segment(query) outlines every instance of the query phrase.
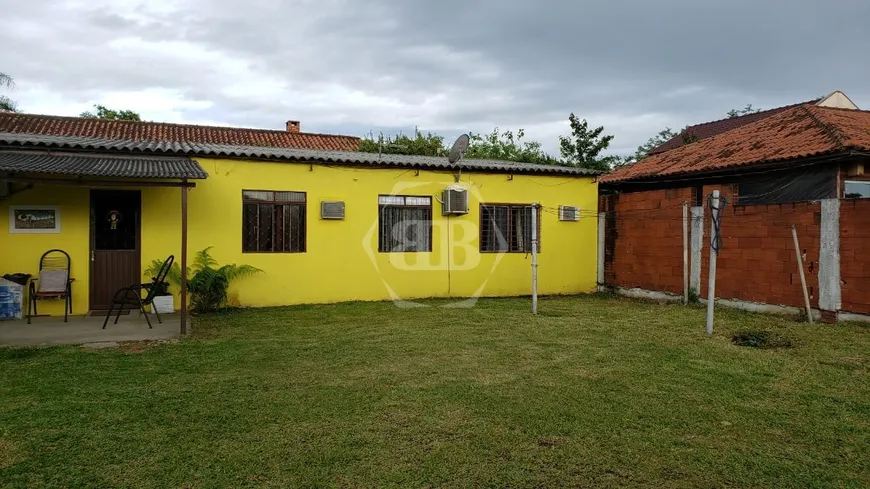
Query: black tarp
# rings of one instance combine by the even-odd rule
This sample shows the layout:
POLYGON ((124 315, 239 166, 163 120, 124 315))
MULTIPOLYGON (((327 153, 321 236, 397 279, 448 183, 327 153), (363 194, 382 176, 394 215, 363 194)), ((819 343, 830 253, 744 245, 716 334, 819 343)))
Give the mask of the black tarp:
POLYGON ((837 198, 837 166, 820 164, 793 169, 743 176, 738 181, 738 204, 746 205, 751 204, 766 204, 783 203, 818 200, 832 198, 837 198))

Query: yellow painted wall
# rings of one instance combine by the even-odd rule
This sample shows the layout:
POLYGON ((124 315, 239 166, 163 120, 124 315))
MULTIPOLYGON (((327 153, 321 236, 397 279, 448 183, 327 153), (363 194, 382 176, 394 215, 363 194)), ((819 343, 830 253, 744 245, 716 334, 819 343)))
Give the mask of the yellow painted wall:
MULTIPOLYGON (((73 299, 73 314, 87 313, 88 306, 89 272, 89 190, 81 187, 65 187, 39 186, 11 196, 7 200, 0 202, 0 276, 9 273, 29 273, 37 277, 39 268, 39 259, 44 252, 56 248, 62 249, 71 255, 71 275, 75 280, 72 287, 73 299), (35 205, 58 206, 60 217, 60 234, 14 234, 9 232, 10 205, 35 205)), ((41 301, 38 304, 40 314, 63 315, 63 300, 41 301)))
MULTIPOLYGON (((232 284, 230 296, 234 305, 255 306, 400 298, 526 295, 531 292, 530 257, 523 254, 478 254, 479 203, 539 203, 552 210, 561 205, 576 205, 587 211, 597 211, 597 186, 591 178, 556 176, 462 173, 460 184, 469 189, 469 215, 442 218, 440 204, 433 199, 433 251, 429 253, 379 253, 377 240, 378 194, 440 196, 441 189, 454 182, 453 174, 402 169, 370 169, 301 164, 198 159, 210 177, 189 191, 189 255, 212 245, 212 255, 221 263, 246 263, 262 269, 266 272, 232 284), (242 253, 242 189, 307 192, 307 253, 242 253), (328 221, 319 219, 320 200, 343 200, 346 204, 346 220, 328 221), (454 246, 448 246, 447 230, 454 246)), ((77 278, 74 308, 79 313, 87 308, 88 221, 88 189, 39 186, 0 203, 0 271, 35 271, 39 253, 57 244, 72 252, 74 263, 73 275, 77 278), (8 206, 19 204, 62 205, 62 233, 58 235, 12 235, 8 233, 8 206)), ((541 228, 542 251, 539 255, 539 294, 561 294, 591 292, 596 287, 597 219, 583 216, 579 222, 560 222, 554 212, 543 212, 541 228)), ((176 188, 142 188, 142 268, 154 259, 180 253, 180 190, 176 188)))

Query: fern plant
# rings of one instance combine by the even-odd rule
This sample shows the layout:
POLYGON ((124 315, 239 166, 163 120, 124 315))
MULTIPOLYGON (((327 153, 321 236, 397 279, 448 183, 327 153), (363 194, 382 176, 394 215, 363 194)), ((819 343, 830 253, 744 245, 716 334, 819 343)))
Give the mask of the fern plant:
MULTIPOLYGON (((250 265, 241 265, 231 264, 220 266, 210 254, 211 246, 196 253, 191 267, 187 271, 189 296, 191 308, 197 312, 209 312, 218 310, 226 304, 228 289, 231 281, 263 272, 263 271, 250 265)), ((167 276, 169 282, 180 287, 181 277, 181 269, 178 263, 174 263, 167 276)), ((163 264, 163 260, 154 260, 145 271, 146 275, 155 276, 163 264)))

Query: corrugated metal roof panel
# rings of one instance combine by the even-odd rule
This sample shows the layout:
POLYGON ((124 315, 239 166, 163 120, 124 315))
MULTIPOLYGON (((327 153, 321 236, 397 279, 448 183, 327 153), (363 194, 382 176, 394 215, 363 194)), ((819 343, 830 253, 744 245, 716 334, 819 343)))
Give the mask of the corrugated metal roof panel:
POLYGON ((463 159, 458 167, 449 164, 446 158, 436 157, 381 154, 357 152, 250 146, 221 145, 205 143, 174 142, 167 146, 164 142, 117 140, 79 137, 0 133, 0 144, 31 147, 71 148, 104 151, 137 152, 207 157, 228 157, 309 162, 343 165, 363 165, 387 167, 405 167, 440 170, 450 170, 458 168, 464 170, 507 173, 536 173, 587 176, 600 174, 601 172, 582 168, 524 163, 495 160, 463 159))
POLYGON ((0 172, 20 173, 18 172, 81 176, 135 178, 152 179, 205 179, 207 174, 198 163, 188 158, 90 155, 77 153, 53 153, 30 151, 0 151, 0 172))

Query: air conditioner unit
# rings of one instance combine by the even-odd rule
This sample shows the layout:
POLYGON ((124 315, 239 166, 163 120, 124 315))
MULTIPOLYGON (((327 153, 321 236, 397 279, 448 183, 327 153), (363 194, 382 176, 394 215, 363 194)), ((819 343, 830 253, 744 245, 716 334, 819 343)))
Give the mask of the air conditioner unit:
POLYGON ((468 194, 467 190, 459 186, 451 185, 442 192, 442 215, 463 215, 468 213, 468 194))
POLYGON ((341 220, 345 219, 345 203, 342 201, 321 201, 321 219, 328 220, 341 220))
POLYGON ((575 206, 559 206, 559 221, 579 221, 580 217, 580 211, 579 207, 575 206))

